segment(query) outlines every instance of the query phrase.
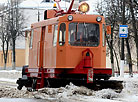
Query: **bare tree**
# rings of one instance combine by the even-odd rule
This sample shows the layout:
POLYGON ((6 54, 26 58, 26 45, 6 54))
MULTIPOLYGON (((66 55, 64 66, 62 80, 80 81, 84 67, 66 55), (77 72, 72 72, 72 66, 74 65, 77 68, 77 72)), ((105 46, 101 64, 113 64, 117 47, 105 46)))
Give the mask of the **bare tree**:
POLYGON ((13 69, 15 69, 16 63, 15 64, 16 60, 15 46, 16 38, 23 32, 21 32, 23 28, 23 24, 24 18, 20 11, 19 10, 19 4, 20 0, 10 0, 10 4, 9 9, 10 12, 9 13, 10 22, 9 23, 10 30, 9 30, 11 35, 12 47, 13 61, 12 65, 13 69))
POLYGON ((1 45, 3 53, 4 65, 4 69, 6 69, 7 60, 9 47, 10 36, 9 31, 9 27, 7 21, 8 23, 8 17, 4 16, 7 15, 3 13, 6 13, 3 11, 7 8, 3 6, 1 9, 2 10, 1 14, 0 18, 1 16, 1 20, 0 23, 1 21, 0 29, 1 27, 0 32, 0 39, 2 43, 2 47, 1 45))
POLYGON ((8 37, 5 35, 5 33, 4 33, 4 27, 3 26, 5 26, 3 25, 3 15, 1 16, 1 31, 0 31, 0 39, 1 39, 2 43, 1 47, 2 47, 2 51, 3 51, 3 59, 4 59, 4 69, 6 69, 6 63, 7 63, 7 53, 8 53, 8 39, 6 39, 8 37), (6 45, 6 48, 5 48, 5 45, 6 45), (5 49, 6 49, 6 52, 5 49), (5 44, 6 43, 6 44, 5 44))
MULTIPOLYGON (((116 55, 117 48, 116 50, 113 49, 117 47, 121 47, 119 46, 117 46, 120 40, 118 37, 118 36, 115 35, 115 33, 118 33, 118 22, 121 21, 121 17, 117 15, 120 15, 121 13, 121 8, 120 10, 121 5, 120 2, 115 0, 116 1, 112 0, 105 0, 101 2, 97 5, 98 10, 97 8, 97 11, 101 14, 103 14, 106 18, 106 24, 111 25, 112 25, 111 37, 109 39, 107 36, 107 43, 110 50, 111 66, 112 64, 113 76, 114 74, 114 56, 115 54, 116 62, 118 63, 117 53, 116 55)), ((118 68, 118 72, 119 71, 119 67, 118 65, 117 63, 118 68)), ((119 49, 121 48, 118 48, 119 49)))
POLYGON ((12 0, 8 1, 6 9, 4 9, 2 10, 2 14, 3 14, 5 19, 2 18, 3 25, 2 26, 1 39, 3 43, 2 45, 4 57, 5 64, 6 66, 7 61, 7 57, 9 44, 9 40, 12 44, 12 60, 13 64, 12 62, 13 69, 15 69, 16 63, 15 65, 16 59, 15 49, 16 43, 15 45, 16 39, 16 38, 22 34, 22 29, 24 28, 23 24, 24 18, 22 14, 19 10, 19 6, 20 0, 12 0), (5 51, 5 45, 7 46, 5 51))
POLYGON ((137 71, 138 69, 138 29, 137 31, 138 27, 137 29, 138 25, 138 21, 136 20, 134 8, 136 8, 136 12, 137 14, 138 4, 136 0, 133 0, 133 3, 132 0, 129 0, 128 4, 129 2, 129 5, 131 14, 132 20, 131 18, 132 21, 133 31, 135 38, 136 47, 137 57, 137 61, 136 59, 137 63, 137 71))
MULTIPOLYGON (((119 36, 118 37, 119 29, 119 25, 121 24, 122 20, 123 7, 122 0, 104 0, 103 2, 103 0, 99 3, 98 3, 97 7, 97 11, 101 14, 102 14, 106 17, 106 21, 107 23, 112 25, 112 31, 113 29, 112 33, 115 33, 109 38, 107 39, 110 51, 111 60, 112 68, 114 64, 114 62, 113 57, 115 54, 116 55, 120 55, 119 56, 117 56, 121 58, 121 54, 120 47, 121 49, 120 42, 121 42, 119 36), (115 52, 114 54, 112 53, 115 52), (114 50, 115 49, 117 50, 114 50), (117 51, 117 54, 116 53, 117 51)), ((134 33, 130 31, 132 31, 131 27, 130 26, 129 29, 129 39, 128 37, 125 41, 127 42, 125 44, 127 49, 129 61, 129 70, 131 75, 132 73, 132 64, 131 51, 130 46, 133 46, 134 47, 131 42, 133 41, 133 37, 132 37, 134 33)), ((126 5, 124 9, 125 10, 127 10, 127 13, 124 13, 125 15, 123 19, 124 20, 124 24, 128 24, 129 26, 133 25, 131 24, 132 19, 130 19, 131 14, 130 11, 126 5)), ((136 41, 138 41, 137 36, 135 36, 136 41)), ((114 57, 116 57, 116 60, 118 64, 118 60, 116 56, 114 57)), ((127 0, 124 1, 126 2, 129 0, 125 1, 127 0)), ((134 9, 134 5, 133 8, 131 9, 134 9)), ((119 66, 117 65, 118 67, 119 70, 119 66)), ((134 25, 135 24, 137 23, 132 24, 134 25)), ((131 4, 133 4, 132 2, 131 4)), ((136 25, 135 26, 136 28, 136 25)))

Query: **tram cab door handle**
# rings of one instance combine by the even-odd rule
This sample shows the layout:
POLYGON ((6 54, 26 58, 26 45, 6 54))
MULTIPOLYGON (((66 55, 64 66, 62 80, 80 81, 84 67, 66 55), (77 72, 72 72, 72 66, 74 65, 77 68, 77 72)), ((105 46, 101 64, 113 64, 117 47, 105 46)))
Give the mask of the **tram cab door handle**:
POLYGON ((58 51, 63 52, 63 50, 61 49, 58 51))

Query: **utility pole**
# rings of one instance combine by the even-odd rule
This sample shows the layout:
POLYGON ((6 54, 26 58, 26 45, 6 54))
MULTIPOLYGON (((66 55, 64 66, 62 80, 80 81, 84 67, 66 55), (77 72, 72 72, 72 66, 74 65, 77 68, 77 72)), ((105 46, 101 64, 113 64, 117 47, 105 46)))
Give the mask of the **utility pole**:
POLYGON ((38 10, 38 23, 40 20, 40 16, 39 7, 38 10))
POLYGON ((39 4, 38 2, 38 9, 37 7, 38 11, 38 23, 40 20, 40 14, 39 7, 40 9, 39 4))
MULTIPOLYGON (((120 38, 122 39, 121 46, 121 56, 120 69, 120 76, 123 77, 124 77, 124 38, 120 38)), ((126 24, 125 23, 125 0, 121 0, 123 1, 122 6, 123 6, 122 9, 122 25, 126 24)))
POLYGON ((37 1, 35 1, 33 2, 37 4, 37 20, 39 23, 40 19, 40 9, 39 2, 37 1))

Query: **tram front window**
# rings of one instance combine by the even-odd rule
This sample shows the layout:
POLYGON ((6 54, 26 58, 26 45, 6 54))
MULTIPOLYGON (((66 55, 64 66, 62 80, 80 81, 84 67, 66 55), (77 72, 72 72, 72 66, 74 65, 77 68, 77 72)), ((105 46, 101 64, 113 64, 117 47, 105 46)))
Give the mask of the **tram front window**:
POLYGON ((87 46, 91 47, 98 46, 99 44, 99 26, 98 24, 86 23, 70 23, 69 26, 69 35, 68 39, 69 38, 68 40, 70 45, 75 46, 87 46))

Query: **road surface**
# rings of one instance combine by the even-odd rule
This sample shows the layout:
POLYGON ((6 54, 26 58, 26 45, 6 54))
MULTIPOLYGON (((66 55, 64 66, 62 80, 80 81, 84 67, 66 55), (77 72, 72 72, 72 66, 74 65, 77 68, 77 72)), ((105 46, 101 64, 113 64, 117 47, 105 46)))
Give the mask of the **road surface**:
POLYGON ((29 99, 15 98, 0 98, 0 102, 60 102, 57 100, 50 100, 36 99, 29 99))

